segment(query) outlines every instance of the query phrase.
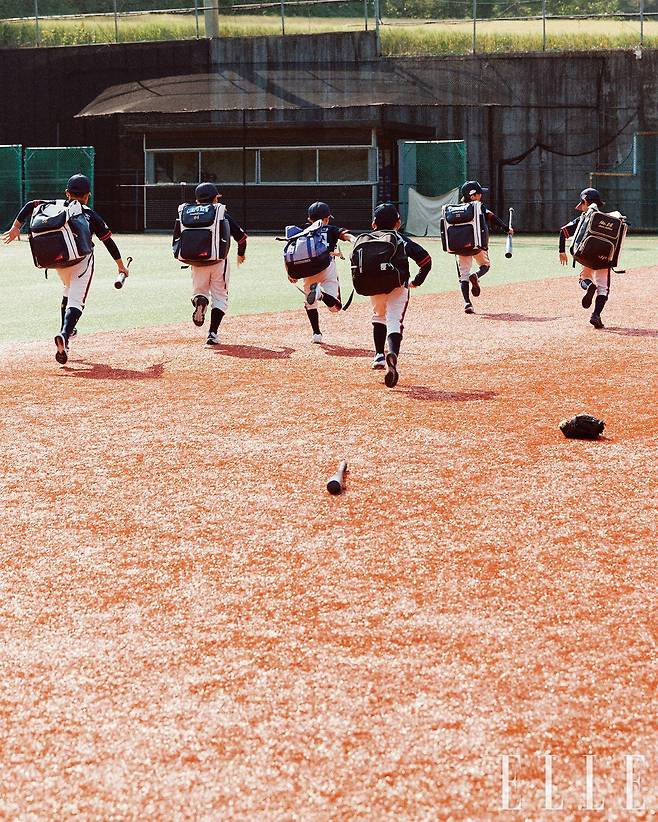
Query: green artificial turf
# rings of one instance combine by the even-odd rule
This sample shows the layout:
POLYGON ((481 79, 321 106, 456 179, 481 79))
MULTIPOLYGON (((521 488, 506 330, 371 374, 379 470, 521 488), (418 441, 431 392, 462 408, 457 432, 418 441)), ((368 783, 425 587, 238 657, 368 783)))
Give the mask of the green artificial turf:
MULTIPOLYGON (((170 238, 165 235, 114 235, 124 257, 133 256, 130 277, 121 291, 113 287, 116 266, 101 244, 96 250, 96 270, 80 328, 82 332, 163 325, 191 321, 191 281, 189 269, 183 270, 171 255, 170 238)), ((44 274, 33 267, 28 243, 23 236, 20 242, 0 246, 0 298, 3 307, 0 342, 46 339, 58 331, 61 284, 54 270, 46 280, 44 274)), ((300 293, 287 281, 282 264, 282 245, 271 237, 253 236, 249 239, 246 263, 238 269, 235 263, 235 245, 231 252, 231 279, 229 313, 236 314, 278 311, 302 307, 300 293)), ((561 276, 576 276, 577 269, 558 265, 557 236, 525 236, 515 237, 513 259, 504 259, 505 237, 493 237, 490 249, 492 268, 483 282, 485 286, 561 276)), ((433 269, 425 284, 416 294, 453 291, 458 292, 454 257, 443 253, 439 239, 420 238, 419 242, 433 255, 433 269)), ((647 235, 627 238, 621 264, 628 269, 656 264, 656 238, 647 235)), ((350 274, 348 260, 337 260, 344 294, 349 293, 350 274)), ((349 256, 349 244, 342 244, 345 255, 349 256)))

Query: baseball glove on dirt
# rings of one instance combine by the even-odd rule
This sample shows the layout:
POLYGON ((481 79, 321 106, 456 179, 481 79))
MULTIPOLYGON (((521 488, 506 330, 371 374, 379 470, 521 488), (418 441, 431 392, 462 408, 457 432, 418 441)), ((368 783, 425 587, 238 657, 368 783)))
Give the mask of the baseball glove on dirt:
POLYGON ((588 439, 592 440, 597 439, 604 429, 605 423, 592 415, 586 414, 579 414, 571 418, 564 420, 559 423, 559 428, 567 438, 588 439))

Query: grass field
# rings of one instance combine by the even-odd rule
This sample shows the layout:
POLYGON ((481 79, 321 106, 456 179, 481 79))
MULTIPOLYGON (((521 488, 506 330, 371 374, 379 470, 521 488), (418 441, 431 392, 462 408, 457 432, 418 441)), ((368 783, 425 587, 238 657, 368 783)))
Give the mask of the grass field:
MULTIPOLYGON (((472 47, 472 21, 389 19, 383 21, 381 32, 382 51, 386 55, 429 55, 470 52, 472 47)), ((638 21, 610 20, 548 20, 547 25, 547 46, 548 50, 634 48, 639 44, 640 30, 638 21)), ((477 50, 486 52, 533 51, 542 49, 542 34, 541 21, 508 21, 482 20, 477 23, 477 50)), ((43 19, 40 23, 41 45, 70 45, 113 42, 115 38, 114 20, 110 18, 87 18, 81 21, 43 19)), ((119 25, 120 41, 160 40, 193 38, 197 35, 194 17, 177 15, 147 15, 121 19, 119 25)), ((363 19, 351 18, 297 16, 286 18, 286 34, 313 33, 331 31, 358 31, 363 29, 363 19)), ((220 18, 222 36, 276 35, 281 33, 281 22, 276 16, 236 16, 220 18)), ((0 46, 34 46, 35 31, 34 22, 0 23, 0 46)), ((658 21, 646 20, 644 27, 644 47, 655 47, 658 43, 658 21)), ((202 18, 199 36, 204 36, 202 18)))
MULTIPOLYGON (((116 267, 102 245, 96 250, 96 269, 86 310, 80 324, 81 332, 152 326, 181 322, 191 314, 189 270, 182 270, 171 255, 168 235, 140 235, 116 236, 123 257, 134 257, 130 278, 122 291, 116 291, 112 285, 116 267)), ((33 267, 28 242, 23 241, 0 247, 0 298, 2 304, 21 307, 4 318, 1 341, 49 338, 57 321, 61 284, 55 272, 50 272, 48 279, 33 267)), ((281 245, 269 237, 250 237, 247 262, 239 269, 232 264, 230 314, 280 311, 300 306, 300 295, 288 282, 282 270, 281 245)), ((504 260, 504 239, 495 236, 491 243, 493 266, 483 283, 494 285, 563 276, 575 272, 572 268, 563 268, 558 264, 555 237, 539 236, 517 236, 512 260, 504 260)), ((453 258, 443 253, 438 239, 421 239, 433 256, 434 267, 421 293, 454 292, 457 301, 456 277, 453 258)), ((656 237, 634 237, 630 236, 624 247, 623 265, 629 268, 647 266, 655 261, 656 237)), ((349 263, 338 260, 344 289, 349 282, 349 263)))

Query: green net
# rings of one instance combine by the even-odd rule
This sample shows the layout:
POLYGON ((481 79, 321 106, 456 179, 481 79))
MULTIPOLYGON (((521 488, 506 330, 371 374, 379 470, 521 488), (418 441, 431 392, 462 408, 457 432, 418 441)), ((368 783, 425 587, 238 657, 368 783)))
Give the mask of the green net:
POLYGON ((26 148, 24 158, 24 174, 25 200, 63 198, 68 179, 75 174, 85 174, 92 182, 93 189, 95 148, 88 146, 66 147, 52 148, 46 147, 26 148))
POLYGON ((632 150, 628 158, 610 171, 591 173, 591 184, 601 193, 606 209, 621 211, 627 217, 630 229, 654 231, 658 230, 658 133, 637 133, 634 137, 632 150))
POLYGON ((17 145, 0 146, 0 229, 4 230, 8 228, 22 205, 22 147, 17 145))
POLYGON ((408 213, 408 189, 413 186, 420 195, 430 197, 440 196, 460 186, 466 179, 466 143, 462 140, 428 141, 404 141, 398 142, 399 166, 399 194, 400 212, 404 223, 408 213))
POLYGON ((431 142, 419 142, 416 146, 416 169, 417 177, 416 190, 423 196, 439 196, 461 185, 466 180, 466 146, 465 141, 435 141, 431 142))

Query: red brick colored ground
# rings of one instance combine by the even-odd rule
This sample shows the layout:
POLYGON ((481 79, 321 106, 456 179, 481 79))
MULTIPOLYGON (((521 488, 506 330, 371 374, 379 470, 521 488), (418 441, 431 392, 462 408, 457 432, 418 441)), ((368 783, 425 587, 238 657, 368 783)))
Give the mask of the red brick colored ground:
POLYGON ((220 349, 208 350, 192 324, 123 333, 79 334, 66 367, 56 365, 50 340, 0 349, 2 534, 1 819, 403 819, 480 820, 644 818, 627 810, 626 755, 635 754, 632 801, 658 813, 656 553, 656 313, 645 297, 655 292, 655 269, 618 277, 600 332, 589 325, 572 278, 484 289, 472 317, 463 315, 457 294, 412 297, 397 389, 388 391, 370 367, 370 314, 363 303, 339 317, 323 316, 326 346, 312 346, 303 310, 276 316, 226 317, 220 349), (605 437, 599 442, 566 441, 556 426, 562 418, 584 410, 606 419, 605 437), (518 811, 502 811, 501 755, 519 755, 509 801, 518 811), (331 498, 323 487, 342 457, 351 464, 347 493, 331 498), (557 813, 546 810, 543 757, 552 753, 557 813), (586 813, 585 759, 593 754, 595 812, 586 813))

